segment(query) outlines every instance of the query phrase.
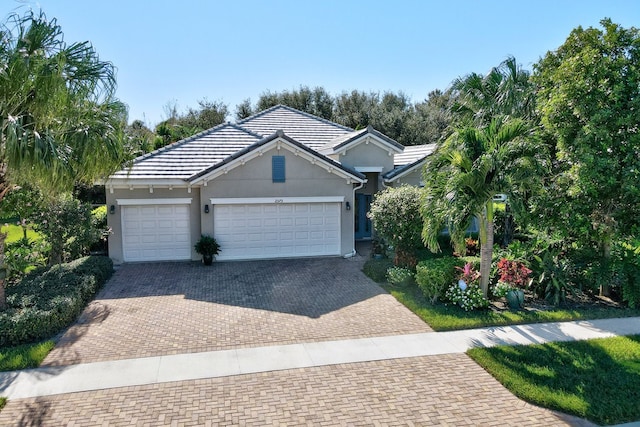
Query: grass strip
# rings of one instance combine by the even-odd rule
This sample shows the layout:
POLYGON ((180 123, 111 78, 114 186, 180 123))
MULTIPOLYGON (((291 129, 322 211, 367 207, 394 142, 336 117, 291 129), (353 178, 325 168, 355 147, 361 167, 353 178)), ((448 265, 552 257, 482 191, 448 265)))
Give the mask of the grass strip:
POLYGON ((431 304, 423 295, 419 288, 414 285, 399 286, 381 285, 386 290, 400 302, 417 315, 436 331, 444 331, 485 327, 533 323, 554 322, 640 316, 640 310, 624 308, 598 308, 570 309, 556 308, 549 310, 528 310, 512 311, 508 310, 500 311, 489 310, 465 311, 455 305, 431 304))
POLYGON ((52 340, 32 344, 25 344, 17 346, 0 348, 0 371, 11 371, 38 367, 50 351, 54 348, 55 344, 52 340))
POLYGON ((572 342, 563 342, 524 346, 505 346, 472 349, 467 352, 471 357, 515 395, 533 404, 581 417, 602 425, 625 423, 640 420, 640 335, 619 337, 572 342))

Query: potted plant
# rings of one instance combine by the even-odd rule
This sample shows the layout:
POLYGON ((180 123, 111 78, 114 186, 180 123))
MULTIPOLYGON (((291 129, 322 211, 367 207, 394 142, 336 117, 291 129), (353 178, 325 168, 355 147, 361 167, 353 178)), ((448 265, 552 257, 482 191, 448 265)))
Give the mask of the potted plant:
POLYGON ((203 263, 208 266, 212 264, 214 256, 218 254, 220 250, 220 246, 213 236, 206 235, 201 235, 201 237, 196 244, 195 247, 196 252, 203 256, 203 263))
POLYGON ((494 287, 493 294, 498 297, 505 297, 509 308, 515 310, 524 307, 524 293, 523 288, 527 286, 532 281, 528 278, 532 271, 526 267, 523 263, 502 258, 497 264, 497 268, 500 275, 498 282, 494 287))

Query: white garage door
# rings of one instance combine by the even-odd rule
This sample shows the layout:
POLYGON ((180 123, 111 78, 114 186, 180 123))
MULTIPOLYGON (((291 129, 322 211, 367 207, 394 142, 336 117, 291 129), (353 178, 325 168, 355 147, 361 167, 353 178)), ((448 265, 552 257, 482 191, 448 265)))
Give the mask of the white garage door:
POLYGON ((184 204, 174 205, 161 205, 122 206, 123 242, 123 254, 125 262, 146 261, 179 260, 191 260, 191 245, 189 219, 189 205, 184 204))
POLYGON ((214 222, 215 236, 221 246, 221 252, 216 258, 222 260, 245 259, 263 259, 285 257, 297 257, 327 255, 340 255, 340 221, 341 203, 272 203, 268 204, 214 204, 214 222))

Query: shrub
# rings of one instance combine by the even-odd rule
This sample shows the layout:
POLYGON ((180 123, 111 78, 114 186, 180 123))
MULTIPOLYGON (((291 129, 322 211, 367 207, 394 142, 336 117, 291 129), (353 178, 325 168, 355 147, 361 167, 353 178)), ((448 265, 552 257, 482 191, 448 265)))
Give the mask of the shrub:
POLYGON ((421 235, 423 222, 420 212, 420 189, 412 186, 405 185, 395 188, 389 188, 379 193, 372 202, 369 214, 377 234, 392 246, 395 250, 395 265, 414 267, 417 261, 415 253, 418 248, 424 247, 421 235))
POLYGON ((464 266, 464 262, 459 258, 447 256, 447 257, 436 258, 422 261, 416 266, 416 281, 424 296, 433 302, 437 301, 444 294, 447 289, 455 279, 456 275, 456 267, 464 266))
POLYGON ((19 277, 25 273, 36 267, 46 265, 46 255, 48 249, 45 243, 41 241, 33 241, 23 238, 17 241, 6 245, 5 254, 5 264, 7 268, 9 278, 14 278, 19 277))
POLYGON ((445 297, 448 302, 458 305, 466 311, 489 307, 488 306, 488 300, 483 295, 483 293, 478 283, 475 282, 464 287, 457 283, 451 284, 445 293, 445 297))
POLYGON ((409 285, 415 283, 415 272, 409 268, 393 266, 387 270, 386 276, 389 283, 396 285, 409 285))
POLYGON ((29 273, 17 284, 7 289, 7 302, 10 308, 0 313, 0 347, 31 342, 52 336, 73 322, 102 285, 109 279, 113 271, 112 261, 107 257, 93 256, 79 259, 67 264, 59 264, 49 268, 39 268, 29 273))
POLYGON ((32 219, 35 229, 42 234, 51 247, 49 263, 58 263, 71 260, 87 254, 91 244, 99 240, 102 232, 94 227, 90 205, 68 197, 61 197, 51 202, 43 209, 35 213, 32 219))
POLYGON ((363 269, 363 273, 367 276, 374 281, 378 283, 382 283, 386 281, 387 270, 394 265, 391 260, 387 259, 370 259, 365 262, 363 269))

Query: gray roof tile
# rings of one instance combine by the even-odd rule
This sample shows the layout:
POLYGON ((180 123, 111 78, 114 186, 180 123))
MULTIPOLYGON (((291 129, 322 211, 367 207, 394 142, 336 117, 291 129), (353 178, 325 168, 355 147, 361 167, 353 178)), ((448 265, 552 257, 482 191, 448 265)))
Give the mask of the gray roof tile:
POLYGON ((253 133, 236 125, 227 123, 223 124, 140 157, 134 160, 132 166, 115 173, 110 177, 115 179, 140 178, 165 178, 186 179, 200 171, 223 160, 227 157, 262 139, 259 135, 253 133))
POLYGON ((336 138, 352 132, 352 129, 304 112, 282 105, 277 105, 248 118, 242 120, 237 123, 240 126, 265 137, 273 134, 278 130, 283 130, 285 134, 313 149, 317 150, 321 148, 330 141, 336 138))
POLYGON ((437 144, 433 143, 432 144, 428 144, 412 146, 405 146, 403 153, 396 153, 394 156, 394 167, 402 166, 410 164, 427 156, 433 153, 437 147, 437 144))

